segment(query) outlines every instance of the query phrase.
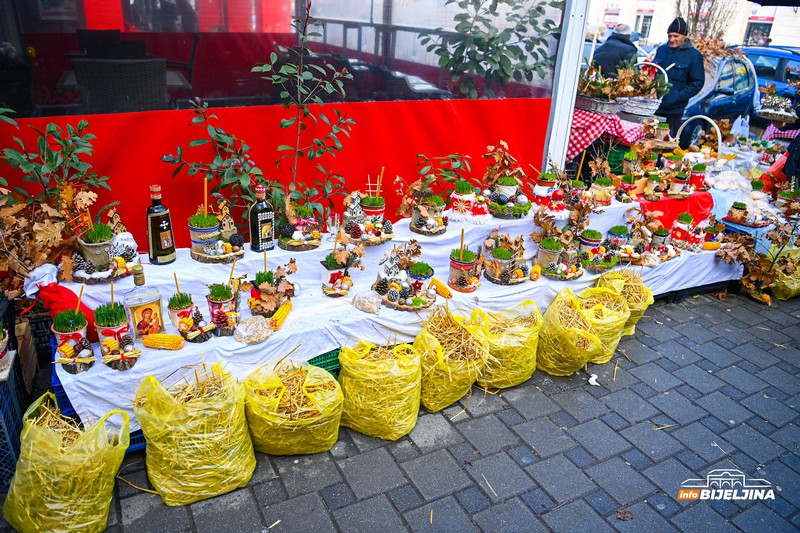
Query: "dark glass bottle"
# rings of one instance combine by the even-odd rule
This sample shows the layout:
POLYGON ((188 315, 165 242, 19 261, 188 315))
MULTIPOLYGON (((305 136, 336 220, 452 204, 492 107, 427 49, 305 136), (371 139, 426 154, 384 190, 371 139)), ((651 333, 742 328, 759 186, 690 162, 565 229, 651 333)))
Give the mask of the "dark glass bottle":
POLYGON ((274 249, 274 210, 272 205, 266 198, 266 188, 262 185, 256 185, 255 189, 256 197, 255 203, 250 207, 249 216, 251 251, 261 252, 274 249))
POLYGON ((176 251, 169 209, 161 203, 161 185, 150 185, 151 206, 147 208, 147 221, 148 251, 149 259, 152 264, 159 265, 172 263, 176 258, 176 251))

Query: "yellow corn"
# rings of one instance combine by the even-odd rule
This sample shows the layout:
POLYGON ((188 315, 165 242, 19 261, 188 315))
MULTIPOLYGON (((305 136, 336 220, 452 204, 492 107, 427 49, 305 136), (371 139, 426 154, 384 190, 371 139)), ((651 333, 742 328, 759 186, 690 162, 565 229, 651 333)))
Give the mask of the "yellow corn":
POLYGON ((449 287, 436 278, 431 278, 430 285, 435 289, 436 293, 445 298, 452 298, 452 293, 449 287))
POLYGON ((58 352, 60 352, 65 359, 71 359, 75 357, 76 353, 75 349, 70 343, 65 343, 58 348, 58 352))
POLYGON ((270 325, 274 331, 277 331, 282 325, 285 321, 288 315, 291 310, 292 306, 291 300, 286 300, 278 309, 271 319, 270 321, 270 325))
POLYGON ((109 339, 104 340, 101 346, 106 347, 107 347, 109 352, 111 352, 119 349, 119 344, 117 340, 111 338, 107 338, 109 339))
POLYGON ((158 333, 160 334, 149 334, 142 339, 142 344, 149 348, 177 350, 184 346, 184 339, 179 335, 158 333))

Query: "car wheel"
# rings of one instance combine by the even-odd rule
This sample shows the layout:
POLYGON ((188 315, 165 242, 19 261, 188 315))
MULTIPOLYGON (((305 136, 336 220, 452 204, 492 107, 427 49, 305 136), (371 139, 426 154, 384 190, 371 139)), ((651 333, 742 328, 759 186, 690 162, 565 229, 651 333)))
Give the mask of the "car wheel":
POLYGON ((692 144, 697 145, 701 137, 701 133, 704 129, 702 124, 695 124, 685 128, 682 132, 679 140, 679 144, 681 148, 685 150, 692 144))

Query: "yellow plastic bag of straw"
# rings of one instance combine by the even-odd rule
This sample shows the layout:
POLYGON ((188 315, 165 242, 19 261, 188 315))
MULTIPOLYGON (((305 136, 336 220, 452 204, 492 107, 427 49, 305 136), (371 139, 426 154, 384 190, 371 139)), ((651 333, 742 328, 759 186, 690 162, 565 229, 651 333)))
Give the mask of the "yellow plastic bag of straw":
MULTIPOLYGON (((770 291, 773 296, 781 300, 787 300, 796 296, 800 295, 800 270, 796 270, 791 274, 786 274, 777 264, 774 268, 776 278, 770 286, 770 291)), ((780 254, 781 256, 788 255, 792 256, 796 259, 800 259, 800 248, 792 247, 786 247, 780 254)), ((770 251, 769 257, 771 260, 778 251, 778 247, 774 245, 770 251)))
POLYGON ((585 317, 591 326, 591 330, 602 343, 602 352, 589 361, 598 364, 606 363, 612 358, 622 336, 623 330, 631 314, 624 297, 612 289, 608 288, 587 288, 577 296, 585 317))
MULTIPOLYGON (((118 410, 111 411, 70 443, 57 430, 36 422, 48 414, 59 414, 54 394, 46 393, 34 402, 24 414, 21 436, 21 452, 3 509, 3 516, 15 529, 23 533, 47 531, 79 531, 96 532, 105 531, 116 475, 129 443, 129 419, 128 414, 118 410), (117 429, 107 427, 107 420, 116 414, 121 418, 121 427, 117 429)), ((72 439, 79 432, 73 429, 72 439)))
POLYGON ((438 412, 459 400, 467 393, 482 371, 489 356, 488 342, 482 326, 469 325, 464 317, 459 317, 440 307, 432 309, 431 316, 415 339, 413 345, 420 355, 422 368, 421 403, 429 412, 438 412), (445 345, 441 344, 436 335, 442 336, 445 345))
POLYGON ((245 379, 246 413, 254 446, 257 451, 274 455, 313 454, 328 451, 337 442, 342 410, 343 396, 339 384, 328 371, 304 362, 285 360, 277 364, 271 363, 261 366, 245 379))
POLYGON ((602 343, 593 332, 590 324, 572 290, 565 286, 556 296, 544 313, 542 327, 540 331, 537 352, 537 369, 556 376, 568 376, 580 369, 587 363, 602 353, 602 343))
POLYGON ((479 385, 485 388, 507 388, 515 386, 528 380, 536 369, 536 355, 540 330, 544 321, 534 301, 527 300, 513 308, 502 312, 487 314, 480 310, 474 311, 470 322, 484 322, 491 356, 477 381, 479 385))
POLYGON ((596 283, 596 287, 603 287, 612 289, 624 297, 628 305, 630 312, 630 316, 623 329, 622 336, 635 335, 635 326, 641 318, 648 307, 655 301, 651 290, 643 284, 642 277, 632 271, 626 269, 621 271, 612 271, 602 274, 596 283))
POLYGON ((338 378, 344 397, 341 425, 367 435, 388 440, 396 440, 409 433, 416 424, 420 403, 421 375, 420 356, 410 344, 402 344, 389 348, 380 348, 368 342, 359 341, 354 348, 343 347, 339 355, 341 370, 338 378), (391 351, 392 357, 372 358, 377 350, 391 351))
POLYGON ((142 428, 147 444, 146 462, 149 480, 167 505, 174 506, 184 505, 215 496, 246 486, 255 470, 256 461, 245 418, 243 387, 217 362, 208 372, 205 368, 196 375, 195 381, 167 389, 152 376, 147 376, 139 387, 134 404, 134 412, 142 428))

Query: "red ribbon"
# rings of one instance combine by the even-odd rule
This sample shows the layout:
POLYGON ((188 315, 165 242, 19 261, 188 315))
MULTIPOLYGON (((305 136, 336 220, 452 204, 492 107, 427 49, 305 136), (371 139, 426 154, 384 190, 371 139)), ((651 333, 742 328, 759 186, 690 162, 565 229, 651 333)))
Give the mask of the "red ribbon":
POLYGON ((61 340, 59 347, 60 349, 64 345, 69 341, 73 340, 78 341, 83 337, 79 332, 74 332, 70 334, 64 333, 58 333, 57 335, 61 340))
POLYGON ((112 337, 118 341, 121 339, 122 334, 129 333, 130 329, 129 324, 126 323, 125 326, 120 328, 116 330, 108 329, 100 330, 99 334, 105 337, 112 337))
POLYGON ((187 318, 191 316, 193 312, 197 310, 199 308, 195 305, 193 305, 193 306, 187 309, 178 311, 176 315, 180 318, 187 318))
POLYGON ((344 276, 342 271, 336 271, 338 272, 333 272, 331 275, 328 283, 331 284, 343 278, 344 276))

